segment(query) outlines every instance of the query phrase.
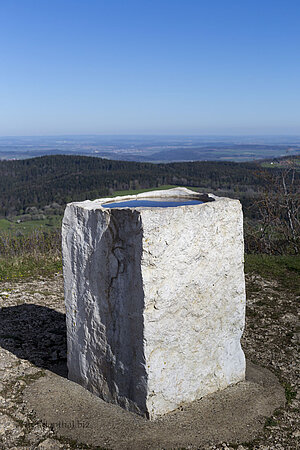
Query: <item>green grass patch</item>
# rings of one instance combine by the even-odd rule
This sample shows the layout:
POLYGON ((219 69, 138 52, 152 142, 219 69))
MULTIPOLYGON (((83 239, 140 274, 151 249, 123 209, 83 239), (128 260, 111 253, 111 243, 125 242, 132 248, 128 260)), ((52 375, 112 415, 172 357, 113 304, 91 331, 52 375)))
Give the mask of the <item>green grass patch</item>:
POLYGON ((14 280, 19 280, 31 278, 44 277, 52 276, 62 270, 62 261, 60 256, 39 254, 41 255, 31 255, 8 257, 6 258, 0 257, 0 282, 14 280))
POLYGON ((299 170, 300 168, 300 159, 296 157, 297 158, 292 158, 288 160, 284 160, 280 162, 276 161, 268 161, 261 163, 261 167, 275 169, 286 169, 287 167, 291 167, 291 166, 297 170, 299 170))
POLYGON ((6 219, 0 219, 0 231, 7 231, 11 230, 12 226, 12 223, 6 219))
POLYGON ((282 256, 251 254, 245 256, 245 273, 256 273, 267 279, 272 279, 278 282, 285 288, 292 291, 298 295, 300 292, 300 255, 286 255, 282 256))
POLYGON ((267 418, 265 422, 264 428, 275 426, 277 425, 277 421, 271 417, 269 418, 267 418))
POLYGON ((140 193, 153 191, 157 190, 161 190, 175 188, 179 186, 171 185, 164 185, 159 187, 153 188, 143 189, 135 190, 113 191, 115 192, 111 195, 114 197, 115 196, 136 195, 140 193))
POLYGON ((0 219, 0 232, 3 231, 8 232, 12 234, 21 234, 25 235, 29 234, 34 230, 38 229, 39 230, 46 231, 57 228, 61 228, 62 216, 57 215, 53 215, 41 220, 30 220, 18 223, 17 220, 23 216, 17 216, 13 218, 13 221, 5 219, 0 219))
POLYGON ((286 400, 289 405, 296 396, 296 391, 294 391, 289 383, 284 383, 285 392, 286 400))

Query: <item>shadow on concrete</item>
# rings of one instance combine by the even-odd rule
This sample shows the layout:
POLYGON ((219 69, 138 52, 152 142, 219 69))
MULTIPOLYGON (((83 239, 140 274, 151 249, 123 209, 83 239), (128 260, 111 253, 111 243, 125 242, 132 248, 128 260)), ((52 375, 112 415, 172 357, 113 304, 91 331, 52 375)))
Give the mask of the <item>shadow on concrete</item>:
POLYGON ((39 367, 49 370, 63 377, 67 377, 67 363, 66 356, 67 352, 66 329, 66 322, 65 315, 52 309, 42 306, 31 304, 22 304, 22 305, 10 307, 5 307, 0 310, 0 346, 16 355, 18 358, 25 359, 39 367))

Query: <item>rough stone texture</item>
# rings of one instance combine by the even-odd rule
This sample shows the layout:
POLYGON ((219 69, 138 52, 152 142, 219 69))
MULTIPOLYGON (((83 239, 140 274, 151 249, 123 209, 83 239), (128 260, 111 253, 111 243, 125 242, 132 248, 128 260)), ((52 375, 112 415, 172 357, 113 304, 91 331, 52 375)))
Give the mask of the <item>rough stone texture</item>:
POLYGON ((240 344, 245 314, 245 288, 243 266, 243 242, 242 211, 239 201, 211 196, 215 200, 198 205, 167 208, 105 209, 100 205, 111 200, 173 196, 195 196, 194 192, 180 188, 118 198, 74 203, 67 206, 63 222, 63 253, 68 342, 68 360, 69 378, 106 400, 120 405, 129 410, 148 415, 151 419, 177 408, 180 404, 192 401, 245 379, 245 359, 240 344))

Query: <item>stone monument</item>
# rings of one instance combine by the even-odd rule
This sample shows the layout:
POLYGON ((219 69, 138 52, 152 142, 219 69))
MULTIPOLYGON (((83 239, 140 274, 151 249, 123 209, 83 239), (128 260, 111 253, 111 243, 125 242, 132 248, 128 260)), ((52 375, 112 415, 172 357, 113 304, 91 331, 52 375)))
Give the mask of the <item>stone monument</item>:
POLYGON ((244 255, 242 210, 239 201, 210 195, 203 196, 185 188, 176 188, 171 190, 154 191, 136 195, 72 203, 67 206, 63 221, 63 262, 68 342, 68 362, 69 378, 105 400, 152 419, 175 409, 184 403, 192 401, 245 379, 245 359, 240 343, 245 317, 245 290, 243 260, 244 255))

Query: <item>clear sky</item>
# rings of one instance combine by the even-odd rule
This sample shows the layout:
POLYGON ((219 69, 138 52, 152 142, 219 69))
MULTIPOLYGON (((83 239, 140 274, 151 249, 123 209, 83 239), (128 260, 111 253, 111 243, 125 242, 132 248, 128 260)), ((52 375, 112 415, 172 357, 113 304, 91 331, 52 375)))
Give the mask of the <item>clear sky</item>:
POLYGON ((104 134, 300 134, 300 0, 43 0, 0 0, 0 135, 104 134))

